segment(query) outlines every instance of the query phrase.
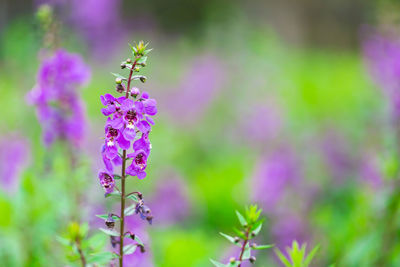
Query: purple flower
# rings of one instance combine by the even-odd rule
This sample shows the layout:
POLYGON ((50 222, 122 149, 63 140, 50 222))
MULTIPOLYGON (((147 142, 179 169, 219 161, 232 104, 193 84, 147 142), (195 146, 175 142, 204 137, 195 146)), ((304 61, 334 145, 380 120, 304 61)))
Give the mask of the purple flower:
POLYGON ((99 173, 98 178, 99 176, 100 183, 104 189, 106 195, 112 193, 114 190, 115 182, 114 177, 115 176, 107 171, 103 171, 99 173))
POLYGON ((29 163, 30 153, 30 147, 28 141, 24 138, 22 138, 17 135, 13 136, 3 136, 0 142, 0 188, 6 192, 10 194, 14 193, 18 187, 20 175, 22 171, 27 165, 29 163))
POLYGON ((146 177, 146 172, 143 170, 145 170, 147 166, 147 162, 148 154, 142 149, 140 149, 131 154, 128 154, 128 158, 132 158, 133 159, 131 165, 127 168, 126 172, 130 175, 134 176, 138 176, 139 179, 142 179, 146 177))
POLYGON ((139 180, 145 178, 146 174, 145 170, 147 166, 147 160, 150 153, 151 145, 148 136, 152 126, 148 122, 154 124, 153 120, 148 117, 157 114, 156 101, 150 98, 147 92, 143 92, 141 97, 138 97, 134 100, 123 97, 116 98, 109 94, 99 97, 104 107, 101 112, 106 116, 108 116, 105 128, 105 143, 102 148, 102 158, 107 170, 112 171, 114 165, 119 164, 120 160, 119 149, 128 150, 131 145, 132 140, 134 153, 127 154, 128 159, 132 159, 132 162, 126 170, 127 174, 134 176, 138 176, 139 180), (142 132, 142 136, 135 141, 138 131, 142 132), (146 115, 147 121, 144 119, 146 115))
POLYGON ((89 69, 78 55, 70 54, 63 50, 59 50, 55 52, 54 56, 43 61, 39 69, 37 79, 37 83, 27 96, 28 102, 36 106, 38 119, 42 125, 44 143, 48 146, 57 140, 65 140, 78 148, 82 143, 86 127, 85 118, 85 108, 77 89, 82 86, 89 80, 90 74, 89 69))
POLYGON ((200 55, 194 59, 192 63, 188 66, 179 85, 174 86, 178 90, 163 90, 168 93, 162 98, 163 102, 161 103, 164 109, 171 113, 171 117, 181 123, 192 123, 201 118, 201 117, 205 110, 210 106, 212 102, 218 95, 222 89, 222 84, 225 78, 224 68, 220 59, 212 55, 205 55, 200 55))
POLYGON ((156 214, 158 223, 157 224, 167 225, 180 222, 186 218, 189 214, 190 208, 190 204, 188 194, 188 189, 183 179, 177 177, 169 178, 177 174, 172 173, 168 173, 163 180, 158 183, 153 197, 150 202, 150 206, 152 207, 153 214, 156 214))
POLYGON ((384 93, 389 100, 392 108, 393 114, 396 119, 400 117, 400 38, 397 36, 384 36, 373 32, 365 40, 363 44, 363 51, 367 66, 375 82, 382 88, 384 93))
POLYGON ((296 158, 292 150, 286 147, 277 150, 268 155, 261 158, 256 166, 251 183, 252 185, 253 199, 263 207, 265 211, 274 211, 277 204, 282 198, 284 194, 289 187, 297 182, 301 175, 300 167, 296 158))

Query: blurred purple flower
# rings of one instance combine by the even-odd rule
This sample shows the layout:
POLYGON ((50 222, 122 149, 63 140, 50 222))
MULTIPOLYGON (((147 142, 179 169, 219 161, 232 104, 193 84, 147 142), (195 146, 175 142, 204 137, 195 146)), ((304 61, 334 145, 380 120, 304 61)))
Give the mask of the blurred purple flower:
POLYGON ((70 54, 63 50, 57 50, 53 57, 44 60, 40 66, 37 78, 37 83, 27 96, 27 101, 37 107, 37 115, 43 128, 43 135, 44 143, 48 146, 57 140, 66 140, 74 146, 79 147, 82 143, 86 126, 85 119, 85 110, 83 102, 80 98, 77 89, 88 81, 90 76, 90 71, 78 55, 70 54))
POLYGON ((290 246, 293 240, 297 240, 300 243, 306 243, 310 240, 307 234, 307 227, 305 222, 301 215, 289 212, 288 213, 277 216, 275 221, 271 224, 271 230, 272 238, 277 247, 283 251, 286 246, 290 246))
POLYGON ((324 136, 320 149, 322 150, 323 158, 328 168, 335 181, 341 182, 351 175, 355 170, 355 163, 351 155, 351 148, 344 138, 333 132, 330 132, 324 136))
POLYGON ((277 204, 282 198, 287 189, 293 185, 299 180, 301 173, 299 163, 292 150, 287 147, 281 147, 270 154, 261 158, 257 164, 251 181, 251 185, 253 194, 253 200, 261 205, 266 212, 273 212, 277 204))
POLYGON ((188 216, 190 209, 190 205, 188 197, 188 190, 183 180, 178 178, 166 178, 159 182, 155 190, 154 197, 150 201, 150 206, 155 217, 157 221, 157 225, 164 224, 162 225, 167 225, 179 222, 186 218, 188 216))
MULTIPOLYGON (((138 236, 143 242, 145 246, 145 251, 143 254, 139 248, 132 254, 124 256, 124 266, 131 267, 153 267, 154 265, 152 259, 152 255, 150 252, 150 239, 146 229, 146 222, 141 220, 138 216, 129 216, 125 217, 126 223, 126 229, 132 233, 138 236)), ((127 237, 125 245, 129 244, 136 243, 135 241, 129 240, 127 237)))
POLYGON ((400 38, 393 36, 384 36, 373 32, 364 40, 363 47, 363 51, 367 66, 375 82, 380 86, 390 102, 394 117, 397 119, 400 115, 400 38))
POLYGON ((182 76, 183 78, 180 85, 178 86, 178 90, 168 93, 163 102, 163 109, 170 113, 174 119, 185 123, 194 122, 199 119, 204 111, 208 108, 211 103, 217 96, 219 92, 222 88, 222 84, 224 79, 224 73, 222 63, 217 57, 209 55, 200 55, 188 67, 188 71, 182 76))
POLYGON ((372 155, 366 154, 364 156, 360 165, 360 174, 362 181, 364 181, 368 183, 373 188, 377 188, 382 184, 383 180, 382 172, 381 171, 379 165, 378 159, 372 155))
POLYGON ((28 165, 30 158, 30 149, 29 142, 24 138, 16 136, 5 136, 0 141, 0 187, 6 192, 10 194, 15 192, 19 184, 19 180, 22 170, 28 165))
POLYGON ((250 110, 240 111, 239 125, 238 130, 234 132, 240 132, 241 136, 243 136, 244 142, 250 142, 254 145, 258 146, 262 143, 272 140, 280 136, 283 128, 283 113, 281 109, 277 106, 276 102, 267 100, 262 104, 254 104, 246 107, 251 108, 250 110))
POLYGON ((120 11, 122 2, 121 0, 71 0, 70 4, 71 8, 70 20, 77 30, 86 40, 92 52, 96 55, 100 55, 103 56, 109 54, 121 38, 123 32, 122 25, 122 15, 120 11))

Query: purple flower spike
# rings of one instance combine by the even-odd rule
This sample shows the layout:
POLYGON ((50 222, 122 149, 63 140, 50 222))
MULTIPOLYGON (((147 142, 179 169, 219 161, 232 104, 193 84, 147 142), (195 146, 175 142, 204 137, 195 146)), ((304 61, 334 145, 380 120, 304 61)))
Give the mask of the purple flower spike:
POLYGON ((100 180, 100 182, 105 191, 105 193, 106 195, 112 193, 114 190, 115 183, 114 176, 108 172, 102 171, 104 172, 100 172, 98 176, 100 180))
POLYGON ((35 87, 31 90, 27 96, 27 101, 31 104, 36 106, 38 119, 42 125, 43 131, 43 138, 45 145, 49 146, 57 140, 64 140, 70 143, 75 147, 79 147, 82 143, 86 127, 85 116, 85 107, 79 96, 78 88, 87 83, 90 77, 90 73, 89 69, 78 55, 70 54, 62 50, 57 50, 53 57, 46 59, 42 62, 39 70, 35 87))

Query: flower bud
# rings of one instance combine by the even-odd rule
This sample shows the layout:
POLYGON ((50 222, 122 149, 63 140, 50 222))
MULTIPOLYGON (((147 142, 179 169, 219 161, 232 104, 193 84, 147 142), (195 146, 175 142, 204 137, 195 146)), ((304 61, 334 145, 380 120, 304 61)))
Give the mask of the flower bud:
POLYGON ((145 83, 147 78, 144 76, 142 76, 139 78, 142 83, 145 83))
POLYGON ((110 229, 113 229, 115 225, 115 221, 112 216, 112 214, 109 214, 108 217, 105 222, 106 226, 110 229))
POLYGON ((249 259, 250 262, 253 263, 256 261, 256 257, 255 256, 251 256, 249 259))
POLYGON ((123 63, 119 66, 121 66, 121 69, 125 69, 126 68, 126 64, 123 63))
POLYGON ((252 243, 251 245, 251 249, 252 247, 253 249, 257 247, 257 244, 256 243, 252 243))
POLYGON ((130 232, 130 237, 133 241, 135 238, 135 234, 131 233, 130 232))
POLYGON ((231 257, 229 260, 230 263, 234 263, 236 261, 235 257, 231 257))
POLYGON ((240 241, 239 237, 234 237, 234 243, 238 243, 240 241))
POLYGON ((118 77, 118 78, 115 79, 116 84, 121 84, 122 83, 122 79, 118 77))
POLYGON ((125 89, 124 85, 120 84, 117 84, 116 86, 116 90, 118 93, 122 93, 126 90, 125 89))
POLYGON ((134 87, 132 87, 130 93, 131 96, 136 98, 140 93, 140 90, 138 88, 134 87))
POLYGON ((130 64, 131 63, 132 63, 131 59, 129 57, 127 60, 126 58, 126 63, 130 64))
POLYGON ((140 68, 139 67, 135 67, 134 70, 135 72, 139 72, 140 68))
POLYGON ((251 231, 251 237, 255 237, 256 235, 257 234, 253 231, 252 233, 251 231))

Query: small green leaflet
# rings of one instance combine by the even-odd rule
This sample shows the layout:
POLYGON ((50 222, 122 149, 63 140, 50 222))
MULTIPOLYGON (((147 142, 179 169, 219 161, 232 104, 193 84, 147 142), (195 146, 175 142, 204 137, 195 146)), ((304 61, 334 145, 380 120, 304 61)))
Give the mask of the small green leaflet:
POLYGON ((111 260, 116 257, 116 255, 110 252, 98 252, 100 253, 89 254, 87 259, 88 263, 98 263, 105 264, 109 262, 111 260))
POLYGON ((135 244, 130 244, 125 246, 124 246, 123 250, 125 255, 128 255, 134 253, 137 247, 137 245, 135 244))
POLYGON ((230 265, 226 265, 219 262, 215 261, 211 259, 210 260, 214 265, 216 267, 226 267, 230 265))
POLYGON ((120 197, 121 196, 120 192, 116 191, 115 191, 111 193, 106 195, 105 197, 107 198, 110 197, 120 197))
POLYGON ((262 222, 260 222, 258 226, 251 232, 255 234, 253 235, 258 235, 262 227, 262 222))
POLYGON ((260 250, 270 248, 274 246, 274 244, 271 244, 267 245, 257 245, 256 247, 252 247, 252 249, 256 250, 260 250))
POLYGON ((67 246, 71 246, 71 241, 68 239, 64 238, 60 236, 56 236, 56 240, 62 244, 62 245, 67 246))
POLYGON ((132 194, 128 196, 125 198, 130 199, 136 202, 139 202, 139 200, 136 195, 132 194))
POLYGON ((125 217, 126 216, 132 215, 135 211, 136 207, 135 203, 134 205, 132 205, 126 208, 124 212, 125 213, 125 217))
POLYGON ((102 228, 99 228, 101 231, 108 235, 113 236, 118 236, 121 235, 117 232, 116 231, 102 228))
MULTIPOLYGON (((101 215, 96 215, 96 217, 100 218, 105 220, 108 219, 108 214, 103 214, 101 215)), ((115 220, 119 220, 119 217, 114 215, 111 217, 115 220)))
POLYGON ((127 78, 119 74, 111 72, 111 74, 115 76, 117 78, 119 78, 123 80, 127 80, 127 78))
POLYGON ((243 226, 247 225, 247 223, 245 219, 242 214, 238 211, 236 209, 236 213, 238 218, 241 225, 243 226))

